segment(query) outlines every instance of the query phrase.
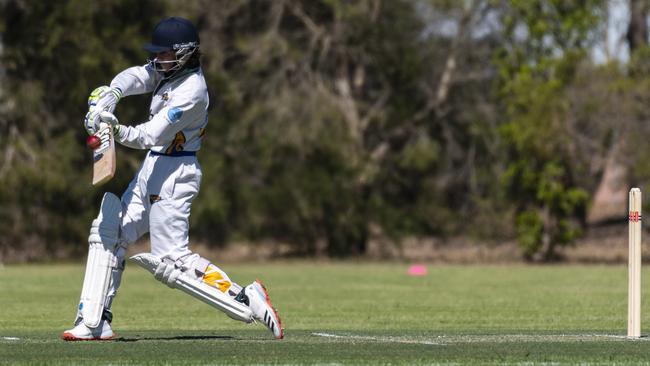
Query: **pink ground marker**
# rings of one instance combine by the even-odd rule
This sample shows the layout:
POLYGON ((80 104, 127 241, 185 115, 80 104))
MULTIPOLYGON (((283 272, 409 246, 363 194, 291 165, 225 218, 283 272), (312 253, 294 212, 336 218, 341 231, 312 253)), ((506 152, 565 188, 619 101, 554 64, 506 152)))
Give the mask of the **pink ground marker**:
POLYGON ((411 265, 408 270, 408 275, 411 276, 423 276, 427 274, 427 267, 421 264, 414 264, 416 265, 411 265))

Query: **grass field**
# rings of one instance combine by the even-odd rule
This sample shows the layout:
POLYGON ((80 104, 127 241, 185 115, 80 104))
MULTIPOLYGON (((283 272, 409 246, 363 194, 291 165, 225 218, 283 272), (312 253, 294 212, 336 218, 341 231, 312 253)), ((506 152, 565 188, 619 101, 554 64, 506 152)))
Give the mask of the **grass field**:
MULTIPOLYGON (((150 274, 132 264, 127 266, 120 293, 114 306, 114 327, 118 334, 116 341, 65 343, 59 337, 74 319, 83 273, 82 265, 40 265, 0 267, 0 364, 174 364, 488 364, 555 365, 572 364, 593 365, 650 364, 650 338, 625 339, 627 300, 627 272, 625 266, 464 266, 430 265, 426 277, 408 277, 405 264, 283 262, 270 264, 223 265, 234 280, 245 284, 259 276, 264 280, 282 317, 286 333, 285 341, 274 341, 262 326, 234 322, 207 306, 154 280, 150 274)), ((650 311, 644 311, 642 325, 650 329, 650 311)), ((643 304, 649 304, 649 291, 643 290, 643 304)), ((650 283, 646 274, 643 284, 650 283)))

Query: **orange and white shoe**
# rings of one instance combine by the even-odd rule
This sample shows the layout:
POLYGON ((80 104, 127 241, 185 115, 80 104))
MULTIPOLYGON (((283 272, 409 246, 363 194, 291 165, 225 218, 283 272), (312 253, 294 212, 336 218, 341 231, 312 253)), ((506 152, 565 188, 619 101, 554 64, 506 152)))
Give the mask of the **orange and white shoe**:
POLYGON ((284 336, 284 332, 279 315, 272 305, 267 291, 263 284, 257 279, 256 281, 246 287, 244 291, 249 301, 249 305, 253 313, 253 317, 258 321, 264 324, 273 334, 276 339, 282 339, 284 336))
POLYGON ((62 339, 66 341, 84 341, 107 340, 113 339, 116 336, 111 327, 111 322, 107 319, 102 319, 99 326, 96 328, 90 328, 85 325, 80 317, 77 319, 73 328, 65 331, 62 335, 62 339))

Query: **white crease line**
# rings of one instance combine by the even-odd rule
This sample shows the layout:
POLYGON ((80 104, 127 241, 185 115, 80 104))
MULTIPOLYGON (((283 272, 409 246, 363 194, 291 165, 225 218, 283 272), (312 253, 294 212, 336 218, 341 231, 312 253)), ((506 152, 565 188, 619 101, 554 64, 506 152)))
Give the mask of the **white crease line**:
POLYGON ((3 340, 8 340, 13 341, 20 340, 20 338, 14 337, 2 337, 3 340))
POLYGON ((398 339, 390 337, 379 337, 365 336, 345 335, 341 335, 326 333, 312 333, 313 336, 325 337, 330 338, 337 338, 350 339, 363 340, 385 342, 401 343, 410 344, 437 345, 440 346, 446 343, 433 342, 429 341, 419 341, 404 339, 398 339))
POLYGON ((650 341, 649 337, 635 338, 619 335, 595 334, 565 334, 543 335, 508 334, 500 335, 468 335, 446 336, 437 336, 438 341, 422 341, 410 339, 406 339, 403 337, 382 337, 351 335, 346 335, 318 332, 311 335, 320 337, 383 342, 434 345, 447 345, 465 343, 490 343, 494 342, 498 343, 517 342, 547 342, 558 341, 562 342, 583 341, 594 341, 599 338, 610 339, 618 341, 650 341))

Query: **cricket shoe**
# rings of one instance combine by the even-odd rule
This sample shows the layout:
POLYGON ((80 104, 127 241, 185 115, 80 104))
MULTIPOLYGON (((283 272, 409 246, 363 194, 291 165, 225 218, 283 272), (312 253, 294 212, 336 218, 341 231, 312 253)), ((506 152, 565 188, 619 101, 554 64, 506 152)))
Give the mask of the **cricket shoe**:
POLYGON ((65 331, 62 335, 62 339, 66 341, 81 341, 104 340, 109 340, 114 338, 115 334, 111 327, 112 313, 105 311, 100 322, 100 325, 96 328, 90 328, 85 325, 82 318, 78 317, 73 328, 65 331))
POLYGON ((280 318, 277 312, 271 304, 268 293, 261 281, 257 280, 246 287, 244 291, 249 301, 249 306, 252 311, 254 319, 264 324, 273 334, 276 339, 283 339, 284 333, 280 318))

